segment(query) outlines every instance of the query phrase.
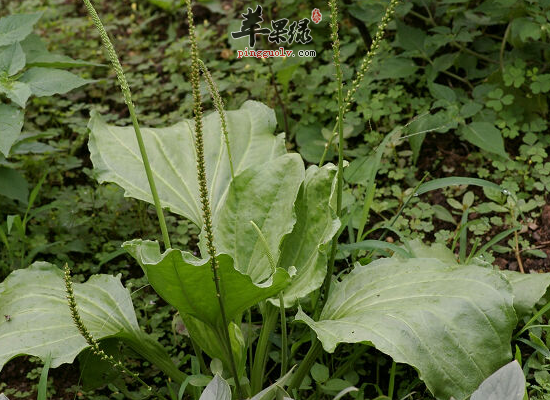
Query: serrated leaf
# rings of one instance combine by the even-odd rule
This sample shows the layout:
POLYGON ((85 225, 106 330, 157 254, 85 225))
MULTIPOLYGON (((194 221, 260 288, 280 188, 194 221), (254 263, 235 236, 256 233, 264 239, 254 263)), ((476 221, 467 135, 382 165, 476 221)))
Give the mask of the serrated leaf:
POLYGON ((402 362, 414 366, 432 393, 439 399, 448 399, 452 394, 459 400, 467 398, 485 378, 511 358, 510 342, 513 329, 517 322, 513 306, 512 288, 500 272, 476 266, 448 266, 436 259, 379 259, 366 266, 359 266, 335 285, 321 313, 319 321, 314 321, 299 309, 296 319, 307 323, 316 333, 326 351, 333 352, 338 343, 370 342, 379 350, 389 355, 397 362, 402 362))
POLYGON ((80 67, 83 66, 102 66, 102 64, 93 63, 81 60, 75 60, 69 57, 62 55, 50 53, 38 35, 31 33, 20 43, 24 52, 26 55, 27 66, 45 67, 54 68, 80 67))
POLYGON ((49 96, 56 94, 64 94, 83 85, 94 82, 93 80, 87 80, 67 71, 51 68, 33 67, 28 70, 21 76, 19 80, 29 85, 32 94, 38 97, 49 96))
POLYGON ((15 14, 0 18, 0 46, 10 45, 21 41, 31 33, 34 25, 38 21, 42 15, 42 13, 34 13, 32 14, 15 14))
POLYGON ((471 395, 471 400, 521 400, 524 398, 525 390, 525 377, 522 369, 518 362, 514 360, 499 369, 484 381, 476 391, 471 395))
MULTIPOLYGON (((75 326, 67 303, 62 271, 53 265, 45 262, 37 262, 26 269, 22 269, 12 272, 0 285, 0 315, 10 315, 10 320, 0 319, 0 370, 9 359, 26 354, 36 356, 44 359, 51 353, 51 367, 55 368, 64 363, 71 363, 80 352, 89 346, 75 326)), ((122 286, 119 278, 107 275, 94 275, 84 284, 73 284, 78 309, 85 326, 97 340, 107 337, 116 337, 126 341, 136 352, 154 354, 157 358, 171 364, 170 358, 160 345, 141 332, 137 322, 129 291, 122 286)))
POLYGON ((22 174, 18 171, 7 167, 0 166, 0 194, 14 200, 17 200, 24 204, 26 204, 29 192, 28 189, 28 184, 26 180, 22 174))
POLYGON ((7 104, 0 104, 0 151, 5 157, 9 157, 10 149, 16 141, 22 129, 24 120, 24 114, 22 110, 7 104))
POLYGON ((6 82, 0 82, 0 93, 4 93, 8 98, 22 108, 25 108, 27 100, 32 94, 30 87, 25 83, 17 81, 10 81, 6 82))
POLYGON ((473 122, 462 127, 460 131, 466 140, 484 150, 501 156, 505 158, 509 158, 504 147, 504 143, 501 132, 491 123, 487 122, 473 122))
POLYGON ((25 64, 25 55, 20 44, 18 42, 0 49, 0 72, 5 72, 8 76, 12 76, 24 68, 25 64))
POLYGON ((423 30, 406 25, 398 20, 397 23, 397 32, 398 42, 401 47, 406 50, 411 51, 417 51, 422 54, 426 54, 426 50, 424 46, 424 42, 426 38, 426 34, 423 30))
MULTIPOLYGON (((162 205, 175 213, 188 218, 198 226, 202 227, 202 216, 197 179, 192 120, 186 120, 178 124, 165 128, 141 128, 162 205)), ((127 196, 153 203, 134 132, 132 127, 117 127, 106 124, 97 113, 93 113, 88 126, 91 131, 89 146, 92 161, 100 182, 114 182, 124 188, 127 196)), ((274 111, 259 102, 247 101, 239 110, 227 112, 228 131, 235 173, 238 174, 250 166, 259 165, 286 153, 283 136, 273 136, 276 123, 274 111)), ((218 114, 214 113, 204 118, 204 126, 203 130, 207 175, 211 209, 214 216, 218 213, 228 189, 231 178, 225 142, 221 133, 218 114)))
MULTIPOLYGON (((295 153, 283 155, 267 163, 252 166, 235 177, 230 186, 225 202, 213 219, 214 235, 217 251, 230 255, 235 262, 235 268, 249 276, 253 282, 260 282, 270 276, 272 272, 265 245, 256 228, 260 230, 276 264, 279 257, 279 247, 284 236, 291 232, 296 221, 293 209, 298 191, 304 179, 304 165, 300 156, 295 153)), ((201 253, 206 256, 204 237, 201 238, 201 253)))
MULTIPOLYGON (((168 249, 161 255, 158 242, 134 240, 129 242, 125 242, 123 246, 140 264, 146 275, 150 284, 163 299, 178 309, 181 315, 189 314, 214 328, 219 328, 221 324, 219 305, 209 260, 201 260, 189 253, 174 249, 168 249)), ((218 273, 224 306, 227 317, 230 321, 243 311, 259 302, 275 295, 290 283, 290 276, 285 270, 278 268, 273 275, 260 284, 254 284, 250 277, 236 270, 232 258, 225 254, 219 254, 217 258, 219 268, 218 273)))
POLYGON ((428 87, 430 92, 435 99, 444 100, 450 103, 456 102, 456 95, 453 89, 450 88, 450 87, 439 84, 433 82, 429 82, 428 87))

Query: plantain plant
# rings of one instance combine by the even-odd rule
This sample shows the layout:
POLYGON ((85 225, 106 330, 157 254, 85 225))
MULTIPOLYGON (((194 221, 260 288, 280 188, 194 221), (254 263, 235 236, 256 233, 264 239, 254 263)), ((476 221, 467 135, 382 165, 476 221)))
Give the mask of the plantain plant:
MULTIPOLYGON (((91 115, 89 149, 98 181, 118 183, 127 195, 155 205, 164 243, 140 239, 127 241, 122 245, 140 265, 153 289, 179 312, 189 332, 197 360, 206 374, 203 353, 222 362, 200 399, 271 399, 278 395, 301 397, 300 386, 322 351, 333 353, 340 342, 374 347, 392 357, 395 363, 411 364, 436 398, 464 400, 487 378, 512 359, 510 344, 518 319, 535 306, 550 284, 550 277, 503 273, 486 265, 476 254, 457 260, 453 252, 440 245, 427 246, 415 240, 396 247, 382 241, 363 241, 365 220, 357 241, 341 244, 340 235, 347 223, 342 194, 344 185, 343 120, 377 47, 367 55, 350 92, 345 93, 340 65, 337 2, 330 0, 334 61, 337 80, 338 115, 335 127, 338 149, 338 163, 306 167, 300 155, 286 151, 284 134, 274 135, 276 124, 274 111, 257 101, 247 101, 238 110, 226 111, 206 66, 202 63, 196 43, 191 1, 186 1, 191 42, 191 81, 193 90, 194 118, 166 128, 140 128, 129 88, 114 49, 90 1, 84 0, 114 67, 134 126, 120 127, 107 124, 97 112, 91 115), (173 248, 167 233, 164 210, 185 218, 200 227, 199 258, 186 250, 173 248), (266 388, 266 367, 269 351, 269 337, 281 319, 281 379, 266 388), (304 358, 291 365, 296 358, 288 354, 287 314, 294 311, 310 347, 304 358), (357 255, 361 250, 370 250, 369 256, 358 260, 351 270, 335 275, 337 252, 357 255), (199 85, 202 70, 218 111, 203 117, 199 85), (256 343, 250 332, 251 309, 258 310, 264 320, 256 343)), ((0 314, 10 315, 10 321, 0 321, 0 367, 17 355, 30 354, 51 360, 51 368, 72 360, 87 347, 103 358, 100 340, 111 337, 120 338, 185 389, 190 379, 174 365, 162 347, 139 329, 129 294, 116 276, 96 275, 83 284, 75 284, 55 266, 37 262, 25 270, 14 271, 0 286, 0 314), (64 299, 64 277, 70 305, 64 299)), ((488 181, 463 178, 450 178, 426 182, 416 188, 416 194, 456 184, 471 184, 501 189, 488 181)), ((376 36, 376 47, 398 1, 392 0, 376 36)), ((377 166, 372 168, 368 177, 369 191, 374 191, 377 166)), ((136 376, 112 358, 111 362, 132 377, 136 376)), ((387 140, 398 138, 398 128, 387 140)), ((363 215, 368 216, 369 206, 365 205, 363 215)), ((379 162, 382 151, 373 156, 379 162)))

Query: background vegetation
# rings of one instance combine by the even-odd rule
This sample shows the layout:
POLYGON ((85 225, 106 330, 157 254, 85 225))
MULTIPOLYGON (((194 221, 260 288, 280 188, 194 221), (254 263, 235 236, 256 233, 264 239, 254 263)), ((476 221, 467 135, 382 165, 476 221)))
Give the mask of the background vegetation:
MULTIPOLYGON (((356 94, 356 103, 345 118, 345 157, 348 161, 344 205, 350 215, 345 233, 351 243, 360 225, 373 152, 388 132, 402 128, 406 140, 391 141, 383 150, 374 199, 365 232, 382 224, 406 203, 386 240, 390 242, 417 238, 451 245, 459 232, 467 232, 467 251, 519 223, 522 229, 500 241, 486 258, 503 269, 550 272, 550 170, 548 117, 548 93, 550 89, 550 1, 420 1, 400 3, 371 70, 356 94), (437 178, 452 175, 484 178, 498 183, 512 194, 462 187, 446 189, 409 198, 423 177, 437 178), (517 198, 520 212, 513 205, 517 198)), ((174 311, 147 285, 139 266, 119 249, 128 236, 160 239, 153 207, 124 196, 119 187, 95 183, 88 151, 86 127, 91 108, 100 111, 108 122, 120 125, 132 124, 111 70, 101 65, 89 65, 70 69, 85 79, 98 80, 63 96, 31 98, 26 105, 23 133, 7 157, 0 156, 0 279, 39 258, 59 265, 68 262, 78 280, 95 273, 122 274, 124 285, 134 290, 132 297, 140 325, 159 340, 184 369, 191 369, 189 343, 180 341, 184 328, 174 311), (20 224, 28 209, 30 193, 39 185, 25 225, 20 224)), ((312 48, 318 53, 316 58, 236 59, 236 52, 247 44, 230 38, 229 32, 237 30, 248 1, 202 1, 195 9, 199 47, 229 110, 236 109, 247 99, 258 99, 276 110, 279 131, 286 131, 289 150, 299 152, 309 163, 318 163, 330 137, 337 109, 327 4, 323 2, 262 1, 265 20, 309 17, 314 6, 323 12, 323 22, 312 26, 313 43, 291 49, 312 48)), ((185 10, 174 1, 104 2, 96 4, 121 57, 144 126, 165 126, 191 116, 190 52, 185 10)), ((44 11, 35 27, 50 51, 90 62, 108 64, 81 2, 75 0, 47 1, 24 0, 1 4, 0 17, 14 13, 44 11)), ((340 346, 334 356, 314 366, 308 384, 315 396, 330 395, 347 386, 368 382, 361 393, 372 399, 388 386, 391 359, 373 350, 349 359, 350 347, 340 346), (354 359, 353 368, 342 369, 340 375, 329 374, 341 360, 354 359)), ((381 1, 367 0, 340 4, 342 73, 349 82, 370 45, 387 4, 381 1)), ((49 389, 54 398, 139 398, 139 386, 118 376, 115 386, 96 388, 92 378, 83 388, 78 364, 51 370, 49 389)), ((0 390, 12 398, 34 398, 41 368, 32 357, 10 361, 0 373, 0 390)), ((533 399, 550 399, 550 375, 547 371, 549 352, 520 343, 533 399)), ((411 368, 397 365, 398 398, 430 399, 411 368)), ((199 231, 192 223, 166 215, 173 246, 196 246, 199 231)), ((151 384, 166 386, 163 375, 127 353, 129 365, 151 384)), ((541 327, 530 340, 545 346, 546 332, 541 327)), ((213 109, 206 86, 202 89, 206 109, 213 109)), ((273 351, 271 363, 277 362, 279 354, 273 351)), ((343 260, 350 254, 340 251, 338 259, 343 260)), ((334 148, 329 148, 328 159, 335 157, 334 148)), ((257 48, 270 48, 264 40, 257 48)), ((280 339, 275 333, 271 338, 276 344, 280 339)), ((378 239, 377 231, 366 237, 378 239)))

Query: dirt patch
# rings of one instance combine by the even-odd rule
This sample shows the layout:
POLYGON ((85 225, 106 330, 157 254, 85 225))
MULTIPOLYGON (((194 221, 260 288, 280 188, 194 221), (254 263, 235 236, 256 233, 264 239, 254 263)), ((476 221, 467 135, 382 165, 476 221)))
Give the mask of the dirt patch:
MULTIPOLYGON (((0 387, 3 387, 0 392, 8 393, 15 391, 21 394, 28 393, 28 396, 18 398, 26 398, 31 399, 36 398, 36 386, 39 380, 39 376, 34 379, 30 379, 26 376, 34 369, 39 368, 42 364, 32 361, 31 357, 17 357, 6 364, 0 373, 0 387)), ((49 370, 48 376, 53 379, 53 387, 55 387, 56 392, 53 398, 60 400, 72 400, 79 397, 77 391, 76 396, 71 387, 78 385, 80 374, 78 363, 72 364, 64 364, 57 368, 49 370)), ((8 398, 12 399, 17 397, 8 394, 8 398)))

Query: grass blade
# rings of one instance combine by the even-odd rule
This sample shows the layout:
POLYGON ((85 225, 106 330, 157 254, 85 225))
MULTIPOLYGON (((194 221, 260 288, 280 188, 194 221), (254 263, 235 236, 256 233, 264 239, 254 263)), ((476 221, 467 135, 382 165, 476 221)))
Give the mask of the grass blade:
POLYGON ((38 391, 37 400, 47 400, 47 388, 48 374, 51 363, 51 358, 52 360, 51 354, 49 354, 45 361, 44 366, 41 373, 40 379, 38 385, 38 391))

